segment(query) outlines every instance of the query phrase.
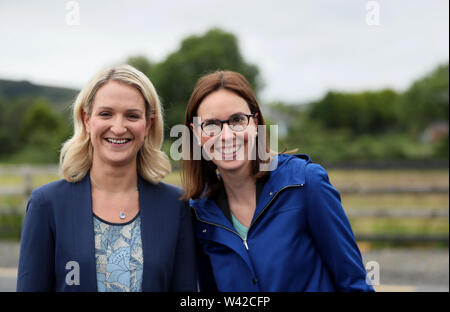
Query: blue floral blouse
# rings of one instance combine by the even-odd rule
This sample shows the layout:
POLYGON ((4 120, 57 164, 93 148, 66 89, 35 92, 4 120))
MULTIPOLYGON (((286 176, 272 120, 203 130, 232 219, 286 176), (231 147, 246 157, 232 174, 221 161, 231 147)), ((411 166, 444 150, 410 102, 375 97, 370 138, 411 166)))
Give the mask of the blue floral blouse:
POLYGON ((126 223, 112 223, 105 221, 94 215, 95 251, 97 278, 97 287, 99 292, 138 292, 142 290, 143 257, 141 237, 140 218, 138 214, 134 219, 126 223))

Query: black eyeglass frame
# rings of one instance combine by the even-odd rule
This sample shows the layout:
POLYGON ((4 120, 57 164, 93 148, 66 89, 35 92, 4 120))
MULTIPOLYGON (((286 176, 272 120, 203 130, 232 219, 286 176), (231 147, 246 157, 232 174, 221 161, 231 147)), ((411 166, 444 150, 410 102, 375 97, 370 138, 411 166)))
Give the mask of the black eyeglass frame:
POLYGON ((250 120, 251 117, 255 118, 256 114, 256 113, 249 114, 241 113, 238 113, 231 115, 229 119, 225 120, 214 119, 210 119, 206 120, 199 124, 201 128, 203 133, 209 137, 217 136, 218 135, 222 132, 224 123, 227 123, 230 128, 233 132, 241 132, 246 130, 249 124, 250 120), (240 115, 248 117, 247 118, 247 123, 245 127, 241 130, 235 130, 230 127, 230 122, 231 118, 236 115, 240 115), (212 122, 210 121, 220 122, 220 132, 214 135, 211 135, 204 130, 203 128, 205 124, 205 122, 212 122))

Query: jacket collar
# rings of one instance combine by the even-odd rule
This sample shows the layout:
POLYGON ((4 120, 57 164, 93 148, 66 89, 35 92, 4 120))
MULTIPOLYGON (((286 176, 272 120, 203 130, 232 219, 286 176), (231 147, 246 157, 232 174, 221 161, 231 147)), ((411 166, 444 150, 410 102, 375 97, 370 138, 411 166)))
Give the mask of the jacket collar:
MULTIPOLYGON (((276 195, 278 192, 287 187, 294 186, 300 186, 305 184, 305 165, 311 162, 311 158, 305 154, 291 155, 281 154, 274 157, 272 161, 272 169, 269 178, 263 188, 255 211, 254 218, 265 208, 276 195)), ((201 197, 200 199, 194 200, 190 200, 190 206, 194 208, 196 217, 201 220, 214 223, 233 229, 233 226, 216 204, 211 198, 201 197)))

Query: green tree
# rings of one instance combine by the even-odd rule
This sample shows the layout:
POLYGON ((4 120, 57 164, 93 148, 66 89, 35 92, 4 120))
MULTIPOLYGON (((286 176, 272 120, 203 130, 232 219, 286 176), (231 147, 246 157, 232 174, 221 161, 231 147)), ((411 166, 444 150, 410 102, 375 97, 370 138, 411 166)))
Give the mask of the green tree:
POLYGON ((64 118, 60 114, 53 111, 49 103, 43 99, 37 99, 25 114, 19 133, 20 140, 25 147, 20 158, 30 161, 45 162, 55 162, 58 158, 59 149, 62 143, 70 134, 70 130, 64 118))
POLYGON ((10 99, 0 98, 0 147, 0 158, 7 158, 19 150, 23 144, 20 139, 19 132, 21 126, 23 122, 24 116, 23 112, 27 111, 32 103, 32 99, 28 97, 22 97, 20 98, 12 98, 10 99))
POLYGON ((408 90, 400 98, 397 112, 402 125, 406 129, 410 130, 413 134, 417 135, 430 124, 437 121, 449 121, 449 63, 439 66, 429 74, 414 82, 408 90))
MULTIPOLYGON (((153 72, 155 68, 155 64, 148 60, 145 56, 139 55, 137 56, 133 56, 128 58, 126 62, 128 64, 136 68, 142 72, 148 75, 152 74, 153 76, 153 72)), ((154 79, 149 78, 152 80, 154 79)))
POLYGON ((164 61, 154 64, 147 60, 141 56, 129 58, 128 63, 135 66, 146 74, 154 84, 161 99, 163 104, 165 116, 166 129, 166 138, 172 125, 183 123, 186 107, 191 93, 197 80, 203 75, 218 70, 230 70, 239 72, 246 77, 256 92, 260 91, 261 83, 257 66, 246 62, 240 52, 237 38, 232 34, 219 29, 212 29, 202 36, 193 35, 183 40, 179 49, 169 55, 164 61))
POLYGON ((310 118, 321 122, 324 127, 328 129, 345 129, 349 130, 356 135, 363 134, 377 134, 389 131, 395 128, 397 123, 397 117, 395 107, 398 96, 396 92, 392 90, 387 89, 378 92, 369 91, 358 93, 344 93, 329 91, 324 98, 316 102, 311 103, 308 110, 310 118))

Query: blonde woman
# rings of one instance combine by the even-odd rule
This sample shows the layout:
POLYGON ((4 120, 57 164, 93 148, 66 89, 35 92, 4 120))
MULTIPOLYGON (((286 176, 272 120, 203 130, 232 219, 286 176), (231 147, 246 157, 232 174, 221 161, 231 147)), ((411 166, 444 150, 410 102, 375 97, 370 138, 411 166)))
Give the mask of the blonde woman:
POLYGON ((123 65, 101 71, 81 90, 74 105, 74 136, 63 145, 60 157, 60 168, 63 179, 43 186, 33 191, 29 201, 22 232, 17 287, 17 291, 196 291, 194 245, 190 212, 185 203, 179 201, 182 190, 159 181, 171 171, 169 159, 160 150, 163 138, 163 122, 161 108, 156 91, 147 77, 131 66, 123 65))

